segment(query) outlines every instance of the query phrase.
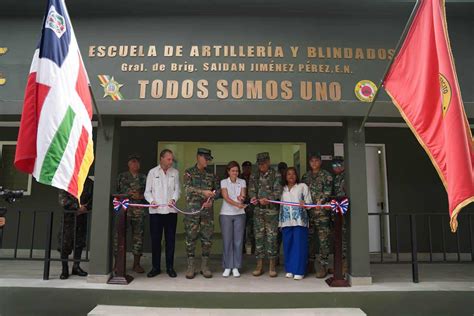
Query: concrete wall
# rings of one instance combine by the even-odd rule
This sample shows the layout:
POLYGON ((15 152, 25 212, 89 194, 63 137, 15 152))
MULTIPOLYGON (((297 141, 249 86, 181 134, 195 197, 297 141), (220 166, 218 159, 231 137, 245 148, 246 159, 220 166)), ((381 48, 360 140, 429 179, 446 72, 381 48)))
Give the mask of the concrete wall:
MULTIPOLYGON (((364 116, 368 105, 357 100, 354 94, 354 87, 359 80, 368 79, 378 82, 389 60, 306 58, 306 46, 394 49, 412 7, 408 5, 402 10, 395 10, 389 15, 381 15, 375 12, 350 16, 329 11, 316 16, 219 16, 170 16, 129 18, 79 16, 73 23, 91 83, 102 113, 122 116, 173 115, 199 115, 218 116, 227 115, 253 117, 257 115, 273 116, 286 120, 289 116, 318 120, 325 117, 364 116), (263 58, 185 57, 162 57, 88 57, 89 47, 101 45, 156 45, 160 51, 164 45, 182 45, 187 53, 192 45, 221 45, 259 45, 282 46, 286 52, 284 58, 263 58), (235 80, 291 80, 294 84, 294 98, 285 101, 280 95, 274 101, 264 98, 260 100, 234 99, 217 99, 215 83, 218 79, 235 80), (304 64, 308 62, 320 65, 350 65, 350 74, 290 72, 252 72, 248 70, 241 72, 205 72, 201 66, 205 62, 284 63, 304 64), (155 80, 155 79, 180 81, 204 79, 209 80, 209 95, 207 99, 198 99, 195 92, 192 98, 152 99, 148 87, 145 100, 140 98, 138 80, 155 80), (301 81, 339 82, 342 88, 341 97, 338 101, 304 101, 298 95, 299 85, 301 81), (97 76, 101 74, 114 76, 117 81, 124 85, 121 90, 125 100, 118 102, 111 101, 110 97, 103 98, 104 93, 97 76), (175 71, 153 72, 150 67, 156 62, 166 64, 169 68, 171 63, 193 63, 199 68, 193 72, 175 71), (125 72, 120 69, 123 63, 131 64, 144 63, 147 68, 146 72, 125 72), (300 46, 300 54, 295 58, 291 58, 290 45, 300 46)), ((41 25, 39 16, 35 18, 1 19, 0 24, 1 45, 9 49, 8 53, 0 57, 0 70, 7 79, 7 83, 0 87, 0 114, 16 117, 20 114, 26 78, 37 41, 41 25)), ((459 80, 468 116, 474 117, 474 92, 470 88, 474 80, 474 74, 470 71, 474 46, 469 30, 473 29, 473 19, 463 16, 448 16, 450 34, 453 53, 456 60, 459 80)), ((398 112, 390 105, 388 97, 382 92, 379 105, 374 109, 373 117, 399 118, 398 112)))

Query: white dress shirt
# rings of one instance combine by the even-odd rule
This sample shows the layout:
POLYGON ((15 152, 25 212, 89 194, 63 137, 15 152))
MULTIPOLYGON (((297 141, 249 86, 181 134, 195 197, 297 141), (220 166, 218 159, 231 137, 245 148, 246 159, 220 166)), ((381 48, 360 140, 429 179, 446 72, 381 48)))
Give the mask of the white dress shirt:
MULTIPOLYGON (((147 177, 146 188, 144 194, 145 199, 150 203, 155 202, 158 204, 168 204, 170 200, 178 201, 180 193, 180 188, 178 171, 171 166, 165 173, 160 164, 158 166, 150 170, 147 177)), ((149 214, 162 214, 177 213, 176 209, 166 206, 155 208, 149 208, 149 214)))

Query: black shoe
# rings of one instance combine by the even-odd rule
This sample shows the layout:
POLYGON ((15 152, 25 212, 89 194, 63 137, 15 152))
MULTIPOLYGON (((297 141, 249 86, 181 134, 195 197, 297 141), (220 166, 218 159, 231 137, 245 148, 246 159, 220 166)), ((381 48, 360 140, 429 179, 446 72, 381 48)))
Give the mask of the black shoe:
POLYGON ((152 268, 152 269, 147 275, 147 277, 152 278, 150 277, 154 277, 160 274, 161 272, 161 270, 159 269, 152 268))
POLYGON ((78 265, 74 265, 72 269, 72 275, 77 275, 81 277, 85 277, 89 274, 86 271, 82 270, 80 266, 78 265))
POLYGON ((169 268, 171 269, 167 269, 167 271, 166 271, 169 276, 169 277, 174 278, 178 277, 177 276, 177 274, 173 268, 169 268))
MULTIPOLYGON (((60 279, 63 280, 68 279, 69 277, 68 263, 66 262, 62 262, 62 272, 60 276, 60 279)), ((63 257, 62 259, 64 259, 63 257)))

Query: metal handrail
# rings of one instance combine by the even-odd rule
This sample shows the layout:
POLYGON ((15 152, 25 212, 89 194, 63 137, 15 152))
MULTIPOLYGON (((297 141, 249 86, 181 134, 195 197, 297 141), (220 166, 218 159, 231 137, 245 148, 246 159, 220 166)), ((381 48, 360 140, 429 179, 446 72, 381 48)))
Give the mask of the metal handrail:
MULTIPOLYGON (((44 265, 43 272, 43 279, 48 281, 50 272, 50 264, 52 261, 83 262, 89 262, 90 227, 90 211, 87 215, 88 217, 87 226, 88 224, 86 240, 85 259, 76 260, 72 258, 64 259, 51 257, 51 252, 53 236, 55 211, 45 210, 18 210, 18 221, 16 225, 15 239, 14 243, 13 254, 11 257, 0 257, 0 260, 11 260, 34 261, 43 261, 44 265), (20 232, 21 228, 25 226, 23 220, 22 214, 33 212, 31 224, 31 237, 29 249, 29 256, 23 257, 18 256, 20 232), (38 231, 37 227, 38 225, 37 220, 38 214, 46 214, 46 228, 45 226, 46 236, 44 246, 44 256, 40 257, 33 257, 33 252, 36 232, 38 231)), ((75 213, 75 210, 61 210, 62 217, 61 222, 64 222, 64 215, 70 213, 75 213)), ((76 242, 76 227, 77 223, 75 219, 74 224, 74 247, 76 242)), ((0 229, 1 230, 0 239, 3 239, 4 233, 5 227, 0 229)), ((61 231, 61 239, 64 235, 61 231)), ((59 241, 62 248, 62 240, 59 241)), ((2 240, 0 240, 0 245, 2 245, 2 240)))
POLYGON ((376 261, 371 261, 371 263, 378 264, 410 263, 412 266, 412 278, 414 283, 419 283, 419 274, 418 267, 419 263, 449 263, 474 262, 474 237, 472 219, 474 214, 470 212, 461 213, 457 218, 467 218, 470 244, 471 260, 467 261, 461 259, 461 249, 459 227, 456 235, 456 245, 457 261, 448 260, 447 254, 449 253, 446 246, 446 226, 449 222, 448 220, 444 226, 442 219, 440 228, 442 240, 443 260, 434 260, 432 217, 449 218, 445 212, 403 212, 375 213, 369 212, 368 216, 378 216, 379 220, 380 236, 380 260, 376 261), (384 247, 385 234, 383 217, 394 217, 395 233, 390 233, 390 238, 392 241, 394 235, 394 242, 396 250, 396 261, 386 261, 384 257, 385 254, 384 247), (417 237, 417 218, 422 217, 426 219, 428 224, 428 238, 429 260, 419 260, 419 247, 417 237), (400 260, 400 223, 399 219, 402 217, 407 217, 409 221, 411 260, 400 260))

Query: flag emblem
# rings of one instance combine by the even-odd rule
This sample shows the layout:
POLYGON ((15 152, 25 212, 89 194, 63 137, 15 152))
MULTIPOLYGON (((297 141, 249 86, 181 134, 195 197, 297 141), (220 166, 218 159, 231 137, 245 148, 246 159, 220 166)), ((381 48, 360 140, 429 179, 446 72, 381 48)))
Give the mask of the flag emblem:
POLYGON ((450 84, 449 83, 445 76, 440 73, 439 76, 440 81, 441 101, 442 105, 443 117, 445 116, 450 104, 451 100, 452 93, 450 84))
POLYGON ((66 31, 66 26, 64 17, 57 12, 54 6, 51 6, 46 20, 45 27, 51 29, 56 35, 59 39, 66 31))
POLYGON ((365 102, 372 102, 373 99, 377 90, 376 86, 372 81, 368 80, 360 80, 356 85, 354 91, 356 96, 360 101, 365 102))

